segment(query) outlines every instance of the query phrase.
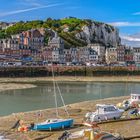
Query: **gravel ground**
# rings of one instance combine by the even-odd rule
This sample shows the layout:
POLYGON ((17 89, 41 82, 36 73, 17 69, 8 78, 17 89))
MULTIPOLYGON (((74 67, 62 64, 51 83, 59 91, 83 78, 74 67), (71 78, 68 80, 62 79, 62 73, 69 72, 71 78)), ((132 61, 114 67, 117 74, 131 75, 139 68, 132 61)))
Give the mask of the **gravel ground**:
MULTIPOLYGON (((62 131, 58 131, 46 132, 48 131, 43 132, 31 131, 23 133, 18 132, 17 129, 11 130, 13 129, 10 129, 18 119, 20 119, 24 120, 24 123, 28 125, 33 122, 41 122, 48 118, 53 117, 55 116, 54 109, 46 109, 48 110, 43 110, 31 112, 19 113, 10 115, 5 117, 1 117, 0 120, 0 132, 8 138, 12 140, 21 140, 37 140, 41 139, 46 140, 57 140, 57 138, 63 133, 63 129, 62 131), (41 112, 42 115, 41 116, 37 118, 37 112, 41 112)), ((117 98, 110 98, 102 100, 93 101, 89 101, 73 104, 67 106, 70 113, 70 117, 75 119, 75 124, 79 124, 81 123, 86 112, 95 110, 95 105, 98 103, 107 103, 116 104, 118 103, 129 97, 119 97, 117 98)), ((127 137, 132 136, 139 135, 140 129, 140 120, 132 120, 132 121, 109 123, 105 124, 101 124, 99 125, 103 131, 113 131, 121 134, 122 136, 127 137)), ((73 132, 82 129, 83 127, 76 125, 76 126, 68 131, 73 132)), ((65 112, 64 111, 62 107, 60 108, 59 109, 59 114, 61 114, 61 117, 66 118, 65 112)))

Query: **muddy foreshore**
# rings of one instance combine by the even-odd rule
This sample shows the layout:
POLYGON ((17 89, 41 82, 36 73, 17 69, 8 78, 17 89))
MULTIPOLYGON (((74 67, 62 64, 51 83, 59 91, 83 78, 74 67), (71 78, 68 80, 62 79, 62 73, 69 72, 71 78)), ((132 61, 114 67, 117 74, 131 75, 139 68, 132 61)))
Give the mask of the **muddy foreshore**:
POLYGON ((0 92, 8 90, 12 90, 21 89, 33 88, 37 86, 36 85, 30 84, 16 83, 0 83, 0 92))
MULTIPOLYGON (((140 82, 140 76, 106 76, 90 77, 74 76, 58 76, 54 78, 56 79, 54 80, 61 82, 140 82)), ((27 77, 23 78, 0 78, 0 83, 30 83, 34 84, 37 83, 41 83, 52 82, 53 78, 51 77, 38 77, 30 78, 27 77)))
MULTIPOLYGON (((11 129, 13 125, 17 122, 17 120, 22 119, 26 125, 30 125, 32 123, 41 122, 47 119, 48 118, 54 118, 55 116, 55 110, 53 109, 48 109, 44 110, 40 110, 31 112, 24 112, 8 115, 10 116, 0 117, 0 135, 4 135, 7 139, 12 140, 57 140, 59 136, 63 133, 63 131, 41 132, 35 131, 31 131, 23 133, 17 131, 17 129, 11 129), (38 113, 42 113, 41 114, 38 118, 38 113)), ((123 101, 125 99, 129 97, 118 97, 116 98, 110 98, 101 100, 93 101, 88 101, 67 105, 69 113, 70 113, 70 117, 75 119, 75 124, 77 124, 81 123, 86 112, 95 110, 95 105, 98 103, 102 103, 116 104, 123 101)), ((0 78, 0 82, 2 87, 0 87, 0 91, 8 90, 13 89, 22 89, 24 85, 25 88, 30 88, 35 87, 36 83, 41 83, 52 82, 52 77, 41 77, 39 78, 0 78)), ((55 77, 55 81, 56 80, 60 82, 113 82, 140 82, 140 77, 135 76, 131 77, 126 76, 124 77, 110 77, 106 76, 104 77, 55 77)), ((135 121, 124 122, 105 124, 100 125, 101 129, 107 131, 113 130, 114 131, 119 133, 125 137, 139 135, 140 126, 140 122, 139 120, 135 120, 135 121)), ((67 117, 65 112, 62 106, 59 110, 60 117, 66 118, 67 117)), ((77 126, 69 130, 70 131, 75 131, 80 129, 82 128, 77 126)))
MULTIPOLYGON (((15 123, 17 120, 22 119, 26 125, 28 125, 33 122, 35 123, 37 122, 41 122, 47 119, 48 118, 54 118, 55 116, 55 110, 53 109, 48 109, 46 110, 42 110, 30 112, 20 113, 12 114, 8 116, 2 117, 0 117, 0 130, 1 134, 5 136, 7 139, 14 140, 42 140, 57 140, 59 136, 63 133, 63 129, 62 131, 54 131, 50 132, 46 131, 40 132, 42 131, 30 131, 22 133, 17 131, 17 129, 11 129, 11 128, 15 123), (38 117, 37 116, 38 112, 42 114, 38 117)), ((95 105, 98 103, 107 103, 116 104, 128 98, 129 97, 118 97, 116 98, 110 98, 101 100, 93 101, 88 101, 67 105, 69 113, 70 113, 70 117, 75 119, 75 124, 77 124, 81 123, 86 112, 95 110, 95 105)), ((134 120, 132 121, 115 123, 111 124, 112 123, 106 124, 100 124, 101 129, 107 131, 112 131, 120 133, 121 135, 125 137, 139 135, 140 125, 140 120, 134 120)), ((60 110, 59 111, 60 117, 66 118, 66 114, 62 107, 58 109, 60 110)), ((78 126, 77 126, 73 128, 68 131, 72 131, 71 132, 82 129, 82 127, 78 126)))

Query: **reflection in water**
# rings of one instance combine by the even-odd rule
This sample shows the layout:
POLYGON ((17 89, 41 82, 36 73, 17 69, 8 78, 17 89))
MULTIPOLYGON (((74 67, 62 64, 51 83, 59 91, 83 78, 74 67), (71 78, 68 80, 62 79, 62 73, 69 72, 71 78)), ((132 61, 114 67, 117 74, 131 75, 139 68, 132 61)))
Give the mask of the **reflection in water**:
MULTIPOLYGON (((71 82, 65 83, 67 82, 63 83, 59 83, 60 88, 66 104, 69 104, 82 101, 91 100, 101 99, 111 97, 124 96, 128 95, 132 92, 134 92, 139 93, 140 89, 140 84, 138 83, 102 83, 96 82, 98 83, 92 82, 71 82)), ((1 92, 0 97, 0 115, 5 115, 10 114, 14 112, 19 112, 28 111, 47 108, 54 107, 54 103, 53 86, 52 84, 43 84, 35 88, 19 90, 14 90, 1 92)), ((58 103, 60 107, 62 104, 59 96, 58 99, 58 103)))

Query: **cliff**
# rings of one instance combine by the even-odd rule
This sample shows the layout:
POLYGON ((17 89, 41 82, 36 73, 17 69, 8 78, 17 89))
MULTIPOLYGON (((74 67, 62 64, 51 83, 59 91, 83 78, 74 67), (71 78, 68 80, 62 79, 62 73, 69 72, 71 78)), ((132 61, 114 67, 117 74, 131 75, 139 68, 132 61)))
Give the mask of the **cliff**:
POLYGON ((53 31, 53 30, 58 33, 59 36, 63 39, 65 43, 65 47, 68 48, 74 46, 72 47, 77 47, 77 46, 81 47, 85 46, 90 43, 101 43, 105 45, 106 47, 108 46, 112 46, 116 47, 119 43, 120 45, 119 30, 114 27, 110 25, 103 23, 95 21, 88 19, 80 19, 72 17, 68 17, 70 18, 58 19, 54 19, 48 18, 47 20, 43 21, 40 20, 23 22, 18 22, 12 26, 4 30, 0 30, 0 38, 6 38, 12 36, 10 35, 21 33, 22 31, 26 31, 32 29, 39 28, 43 28, 47 29, 46 31, 45 38, 45 42, 47 45, 49 38, 54 36, 53 33, 50 32, 53 31))
POLYGON ((120 41, 119 33, 118 29, 115 28, 109 25, 102 23, 98 24, 100 23, 97 24, 96 22, 92 22, 92 24, 88 26, 86 25, 82 27, 82 31, 81 32, 76 34, 76 38, 84 40, 89 44, 90 43, 99 42, 97 43, 102 43, 106 46, 111 46, 109 45, 116 47, 119 43, 120 45, 121 39, 120 41))

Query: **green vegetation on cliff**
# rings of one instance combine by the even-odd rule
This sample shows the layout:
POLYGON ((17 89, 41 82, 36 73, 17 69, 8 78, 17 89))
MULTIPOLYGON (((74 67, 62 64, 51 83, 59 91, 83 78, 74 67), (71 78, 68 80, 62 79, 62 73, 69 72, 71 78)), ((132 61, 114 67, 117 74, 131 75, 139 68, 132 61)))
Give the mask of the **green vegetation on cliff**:
MULTIPOLYGON (((58 19, 54 19, 48 18, 48 19, 44 21, 40 20, 29 21, 25 22, 22 21, 18 22, 14 25, 4 30, 0 30, 0 39, 6 38, 11 36, 12 35, 21 33, 22 31, 26 31, 32 29, 40 28, 42 27, 47 29, 51 29, 55 31, 63 38, 65 42, 67 47, 74 46, 80 46, 78 47, 85 46, 87 44, 86 41, 81 40, 76 38, 75 35, 76 34, 82 31, 82 27, 85 25, 86 25, 90 26, 94 21, 95 25, 99 26, 104 23, 99 22, 90 20, 89 19, 85 19, 85 20, 72 17, 68 17, 70 18, 58 19)), ((48 39, 50 34, 46 33, 45 41, 47 44, 48 39)), ((110 29, 114 30, 114 27, 107 25, 106 27, 110 26, 109 27, 108 29, 110 33, 110 29)))

